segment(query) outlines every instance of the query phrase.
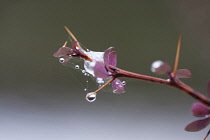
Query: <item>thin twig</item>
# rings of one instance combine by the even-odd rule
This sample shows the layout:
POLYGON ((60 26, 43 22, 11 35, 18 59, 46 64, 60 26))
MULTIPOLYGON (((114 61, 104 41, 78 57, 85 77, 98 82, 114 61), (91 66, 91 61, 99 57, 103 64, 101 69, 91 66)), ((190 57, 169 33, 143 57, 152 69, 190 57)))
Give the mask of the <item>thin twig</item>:
POLYGON ((91 94, 88 94, 90 95, 85 98, 87 98, 94 94, 95 94, 104 88, 109 84, 116 78, 114 77, 113 77, 102 86, 91 94))

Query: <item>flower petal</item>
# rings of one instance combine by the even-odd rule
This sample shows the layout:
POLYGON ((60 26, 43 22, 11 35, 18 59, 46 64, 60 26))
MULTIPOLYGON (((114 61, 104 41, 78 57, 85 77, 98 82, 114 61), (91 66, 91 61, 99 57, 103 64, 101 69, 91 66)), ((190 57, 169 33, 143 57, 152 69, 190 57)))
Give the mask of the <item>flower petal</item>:
POLYGON ((116 78, 113 82, 112 80, 112 83, 113 93, 120 94, 125 92, 124 86, 124 82, 123 82, 119 79, 116 78))
POLYGON ((94 69, 94 73, 97 78, 104 78, 102 79, 109 77, 110 76, 107 71, 105 67, 102 63, 96 61, 96 63, 94 69))
POLYGON ((65 55, 70 54, 72 51, 72 49, 68 47, 63 47, 59 48, 59 49, 56 53, 55 52, 53 56, 56 57, 61 57, 65 55))
POLYGON ((151 71, 158 74, 162 75, 163 74, 169 74, 167 73, 171 71, 171 66, 166 62, 160 61, 162 60, 158 60, 154 62, 153 62, 151 66, 151 71))
POLYGON ((210 122, 210 117, 207 117, 207 118, 199 120, 194 121, 187 125, 185 128, 186 131, 194 132, 199 131, 205 128, 210 122))
POLYGON ((210 109, 204 105, 200 103, 194 103, 192 107, 192 114, 197 117, 203 117, 210 114, 210 109))
POLYGON ((176 77, 179 78, 191 78, 192 76, 192 74, 190 70, 186 69, 180 69, 176 71, 176 77))

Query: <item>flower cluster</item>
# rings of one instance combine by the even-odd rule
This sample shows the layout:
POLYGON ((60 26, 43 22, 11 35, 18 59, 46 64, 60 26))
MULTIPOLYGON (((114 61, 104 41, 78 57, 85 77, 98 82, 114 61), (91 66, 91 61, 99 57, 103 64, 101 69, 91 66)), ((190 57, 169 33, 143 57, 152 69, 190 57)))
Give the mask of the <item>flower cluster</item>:
MULTIPOLYGON (((116 72, 109 67, 116 67, 117 63, 117 56, 116 51, 112 51, 113 47, 108 48, 108 49, 103 52, 98 52, 87 50, 89 51, 84 50, 76 39, 72 42, 72 47, 66 47, 67 43, 67 42, 60 48, 58 50, 53 56, 59 58, 60 63, 66 64, 67 63, 72 60, 70 59, 73 58, 79 58, 84 60, 84 67, 85 71, 94 77, 95 77, 98 82, 103 83, 108 80, 108 82, 106 83, 100 88, 94 92, 89 93, 86 95, 86 99, 90 102, 91 102, 95 101, 96 97, 96 93, 106 86, 111 83, 112 85, 113 93, 120 94, 125 92, 124 85, 125 85, 125 81, 121 81, 120 79, 116 78, 116 72)), ((71 32, 68 30, 67 30, 67 31, 71 32)), ((74 35, 73 38, 75 38, 74 35)))
POLYGON ((116 72, 108 67, 111 66, 116 67, 117 63, 117 58, 116 51, 110 51, 114 48, 112 47, 111 47, 107 49, 104 53, 103 57, 104 63, 98 62, 100 61, 95 61, 94 73, 97 78, 101 78, 104 79, 111 77, 110 76, 114 77, 113 81, 110 83, 112 83, 113 93, 120 94, 120 93, 124 93, 125 91, 124 87, 125 83, 126 82, 119 80, 121 79, 115 78, 116 72))

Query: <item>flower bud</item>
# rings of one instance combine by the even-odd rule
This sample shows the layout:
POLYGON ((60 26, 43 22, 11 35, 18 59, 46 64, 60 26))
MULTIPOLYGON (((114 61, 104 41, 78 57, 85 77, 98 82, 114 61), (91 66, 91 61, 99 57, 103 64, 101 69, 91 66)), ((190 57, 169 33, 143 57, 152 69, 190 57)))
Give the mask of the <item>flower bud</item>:
POLYGON ((124 93, 125 91, 124 87, 125 83, 125 81, 122 82, 120 79, 116 78, 112 83, 113 93, 118 94, 124 93))

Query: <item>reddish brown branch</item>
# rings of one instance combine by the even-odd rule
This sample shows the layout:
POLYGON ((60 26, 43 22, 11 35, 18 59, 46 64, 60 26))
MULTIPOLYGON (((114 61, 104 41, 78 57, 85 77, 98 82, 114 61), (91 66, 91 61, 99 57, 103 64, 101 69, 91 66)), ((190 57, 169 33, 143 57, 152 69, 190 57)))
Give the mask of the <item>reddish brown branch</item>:
POLYGON ((169 79, 168 80, 154 77, 140 74, 135 73, 123 70, 122 69, 110 66, 110 68, 116 72, 116 77, 125 77, 137 79, 146 81, 158 83, 170 86, 178 89, 186 93, 191 96, 197 100, 210 107, 210 102, 209 98, 208 98, 199 92, 195 90, 189 86, 185 84, 182 82, 177 78, 172 77, 169 79))

